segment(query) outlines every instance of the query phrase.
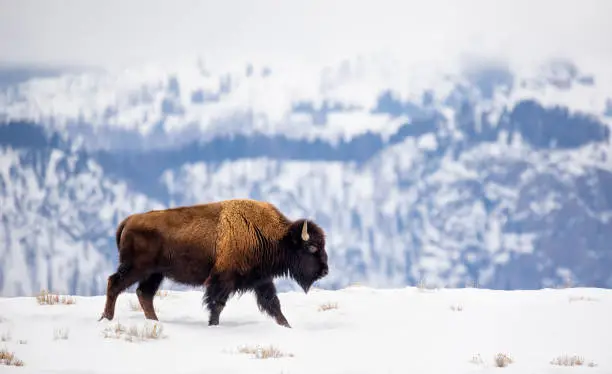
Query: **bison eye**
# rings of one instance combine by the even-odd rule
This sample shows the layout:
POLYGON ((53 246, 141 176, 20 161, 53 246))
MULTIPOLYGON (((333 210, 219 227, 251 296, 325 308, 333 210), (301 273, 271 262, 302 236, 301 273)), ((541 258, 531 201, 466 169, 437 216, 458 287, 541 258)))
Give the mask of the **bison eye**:
POLYGON ((319 249, 316 246, 312 245, 311 244, 308 248, 310 253, 314 253, 319 249))

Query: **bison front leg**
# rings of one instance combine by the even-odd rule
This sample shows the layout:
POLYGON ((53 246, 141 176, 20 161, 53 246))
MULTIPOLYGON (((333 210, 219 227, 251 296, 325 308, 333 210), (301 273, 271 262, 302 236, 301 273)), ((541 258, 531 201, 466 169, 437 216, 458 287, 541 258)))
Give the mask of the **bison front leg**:
POLYGON ((269 280, 255 287, 255 292, 258 305, 261 311, 265 312, 276 320, 277 324, 291 329, 291 327, 281 310, 280 301, 277 295, 275 286, 272 280, 269 280))
POLYGON ((156 293, 164 278, 163 274, 159 273, 154 273, 139 283, 139 285, 136 291, 140 304, 143 309, 146 319, 154 320, 158 320, 154 309, 153 300, 156 293))
POLYGON ((209 311, 209 326, 215 325, 219 325, 219 318, 233 289, 233 283, 228 280, 224 280, 218 275, 211 275, 207 281, 207 287, 205 295, 205 302, 209 311))

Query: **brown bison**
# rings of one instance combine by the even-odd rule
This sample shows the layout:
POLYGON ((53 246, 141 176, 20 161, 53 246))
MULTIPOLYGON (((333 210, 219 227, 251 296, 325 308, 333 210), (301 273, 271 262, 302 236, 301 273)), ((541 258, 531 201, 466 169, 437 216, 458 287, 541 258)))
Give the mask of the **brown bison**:
POLYGON ((325 236, 323 230, 313 222, 302 219, 291 221, 270 203, 247 199, 236 199, 192 206, 152 211, 128 216, 118 226, 116 238, 119 255, 118 270, 108 278, 105 310, 99 320, 106 319, 113 320, 117 296, 133 284, 139 282, 136 292, 146 318, 157 320, 153 305, 153 298, 162 281, 166 277, 179 283, 194 286, 206 286, 204 301, 209 311, 209 325, 217 325, 222 311, 231 294, 254 291, 259 309, 274 318, 279 325, 291 327, 282 312, 273 281, 275 277, 288 276, 294 279, 306 294, 314 282, 328 275, 327 255, 325 248, 325 236))

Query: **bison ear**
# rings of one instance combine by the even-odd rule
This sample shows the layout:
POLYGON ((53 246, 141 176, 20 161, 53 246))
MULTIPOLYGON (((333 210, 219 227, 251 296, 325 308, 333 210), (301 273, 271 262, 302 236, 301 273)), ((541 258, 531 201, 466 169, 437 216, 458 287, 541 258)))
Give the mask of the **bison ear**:
POLYGON ((307 231, 307 220, 304 220, 304 223, 302 228, 301 237, 303 241, 308 241, 309 239, 309 235, 307 231))

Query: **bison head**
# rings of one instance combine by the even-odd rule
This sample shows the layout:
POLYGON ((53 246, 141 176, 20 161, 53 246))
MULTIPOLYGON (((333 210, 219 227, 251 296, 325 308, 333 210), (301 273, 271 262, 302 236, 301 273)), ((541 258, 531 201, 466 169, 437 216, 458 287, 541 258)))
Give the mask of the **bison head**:
POLYGON ((314 282, 325 277, 328 273, 328 257, 325 248, 325 236, 322 230, 315 223, 304 220, 298 220, 291 225, 289 234, 291 244, 289 250, 291 258, 289 271, 292 277, 307 294, 314 282))

